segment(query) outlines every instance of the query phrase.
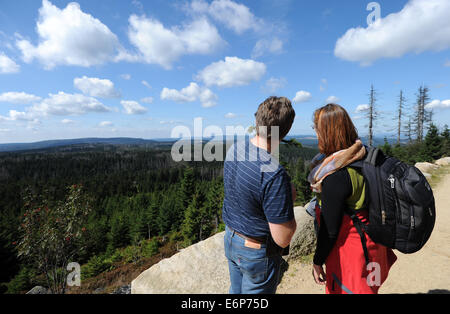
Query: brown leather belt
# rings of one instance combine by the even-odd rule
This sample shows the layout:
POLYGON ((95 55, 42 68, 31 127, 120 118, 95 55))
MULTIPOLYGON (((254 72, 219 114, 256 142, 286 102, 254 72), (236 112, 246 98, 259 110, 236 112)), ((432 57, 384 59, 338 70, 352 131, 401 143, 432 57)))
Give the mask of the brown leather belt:
POLYGON ((266 238, 264 237, 250 237, 242 234, 230 228, 232 232, 233 232, 239 236, 249 241, 259 244, 266 244, 266 238))

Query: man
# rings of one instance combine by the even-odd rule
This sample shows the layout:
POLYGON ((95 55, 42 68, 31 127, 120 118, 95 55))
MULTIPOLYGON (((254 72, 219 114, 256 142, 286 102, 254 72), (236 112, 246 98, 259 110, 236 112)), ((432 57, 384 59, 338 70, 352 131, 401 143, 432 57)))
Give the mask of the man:
POLYGON ((231 284, 230 294, 275 294, 279 280, 283 249, 288 247, 296 228, 293 210, 294 193, 288 174, 271 153, 275 151, 281 141, 288 133, 294 121, 295 113, 290 101, 286 98, 270 97, 261 104, 256 114, 256 136, 234 144, 228 151, 224 167, 224 184, 225 194, 223 208, 223 219, 226 225, 225 243, 225 254, 228 260, 231 284))

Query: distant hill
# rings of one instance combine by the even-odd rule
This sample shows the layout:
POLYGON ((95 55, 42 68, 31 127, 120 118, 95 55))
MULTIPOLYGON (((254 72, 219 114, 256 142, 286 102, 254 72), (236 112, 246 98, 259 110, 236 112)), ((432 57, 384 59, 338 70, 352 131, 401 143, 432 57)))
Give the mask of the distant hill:
MULTIPOLYGON (((311 147, 315 147, 318 145, 318 141, 315 135, 295 135, 291 136, 288 136, 287 139, 291 139, 293 138, 299 141, 302 145, 311 147)), ((378 137, 374 137, 374 146, 379 146, 384 144, 384 137, 380 136, 378 137)), ((387 139, 388 143, 392 145, 396 143, 396 139, 387 137, 387 139)), ((365 136, 360 139, 362 140, 364 144, 368 144, 368 138, 369 137, 365 136)))
POLYGON ((91 145, 95 144, 112 145, 141 145, 156 144, 161 141, 155 140, 149 140, 133 138, 82 138, 80 139, 76 139, 54 140, 43 141, 32 143, 22 143, 0 144, 0 152, 11 152, 18 151, 35 150, 52 148, 75 145, 91 145))
MULTIPOLYGON (((53 140, 42 141, 31 143, 20 143, 0 144, 0 152, 30 151, 31 150, 43 150, 53 148, 57 148, 74 146, 99 145, 122 146, 155 146, 163 144, 171 144, 179 139, 168 138, 160 139, 151 139, 129 138, 123 137, 125 138, 85 138, 75 139, 53 140)), ((317 147, 318 141, 315 135, 293 135, 286 138, 291 139, 293 138, 297 140, 305 146, 310 147, 317 147)), ((384 145, 384 138, 375 136, 374 141, 375 146, 384 145)), ((387 138, 389 143, 395 143, 395 140, 387 138)), ((212 138, 203 138, 204 141, 208 141, 212 138)), ((363 138, 363 142, 367 143, 367 138, 363 138)), ((224 141, 228 138, 224 137, 224 141)))

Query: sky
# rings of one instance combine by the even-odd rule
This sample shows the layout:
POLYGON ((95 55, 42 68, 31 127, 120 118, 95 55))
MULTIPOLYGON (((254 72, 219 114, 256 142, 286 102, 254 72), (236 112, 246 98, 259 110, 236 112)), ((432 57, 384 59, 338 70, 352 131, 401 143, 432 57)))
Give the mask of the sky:
POLYGON ((176 126, 186 126, 193 130, 194 118, 203 118, 203 127, 217 126, 225 132, 226 126, 252 126, 258 105, 270 96, 286 96, 292 101, 297 116, 289 135, 305 135, 314 133, 311 127, 314 110, 330 102, 338 103, 348 111, 362 136, 367 134, 365 113, 372 83, 377 93, 376 109, 379 113, 375 134, 394 134, 398 95, 403 89, 409 114, 413 111, 418 89, 422 84, 430 88, 430 101, 426 108, 433 110, 435 123, 440 127, 450 122, 450 0, 380 0, 374 3, 361 0, 334 1, 278 0, 249 0, 245 1, 223 0, 80 0, 73 2, 62 0, 0 0, 0 143, 27 142, 88 137, 113 137, 168 138, 176 126))

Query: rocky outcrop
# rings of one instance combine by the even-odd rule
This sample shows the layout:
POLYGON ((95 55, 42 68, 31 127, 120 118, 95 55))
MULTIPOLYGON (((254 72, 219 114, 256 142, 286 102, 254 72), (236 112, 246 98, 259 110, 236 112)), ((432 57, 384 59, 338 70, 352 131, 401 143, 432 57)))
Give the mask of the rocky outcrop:
POLYGON ((113 292, 111 293, 114 294, 131 294, 131 284, 129 285, 122 286, 118 288, 113 292))
POLYGON ((441 166, 446 166, 450 165, 450 157, 447 157, 440 159, 435 162, 436 165, 441 166))
POLYGON ((189 247, 183 250, 170 258, 163 260, 138 276, 131 284, 131 294, 137 294, 223 294, 227 292, 229 286, 228 267, 227 261, 224 255, 224 233, 220 233, 203 241, 189 247))
POLYGON ((416 163, 415 166, 417 168, 423 173, 426 174, 430 174, 430 173, 440 167, 438 165, 426 162, 422 162, 420 163, 416 163))
POLYGON ((295 233, 291 242, 290 249, 290 253, 288 257, 288 261, 293 259, 297 259, 303 256, 309 255, 315 250, 316 244, 316 237, 314 229, 314 221, 312 217, 307 214, 306 210, 302 207, 296 207, 295 210, 295 217, 297 224, 297 229, 295 233))
POLYGON ((438 160, 437 160, 433 163, 424 162, 416 163, 415 166, 417 168, 421 171, 426 178, 431 178, 431 173, 436 170, 443 166, 449 166, 450 164, 450 157, 445 157, 438 160))
POLYGON ((49 294, 49 290, 47 288, 40 286, 35 286, 35 287, 31 289, 31 290, 26 293, 27 294, 49 294))
MULTIPOLYGON (((150 268, 137 277, 131 284, 131 294, 170 294, 174 293, 181 294, 222 294, 227 293, 230 285, 229 279, 228 264, 224 254, 224 233, 220 233, 185 249, 170 258, 163 260, 150 268)), ((307 215, 303 207, 295 207, 295 216, 297 223, 297 230, 292 241, 290 259, 310 254, 313 248, 315 239, 312 218, 307 215)))

